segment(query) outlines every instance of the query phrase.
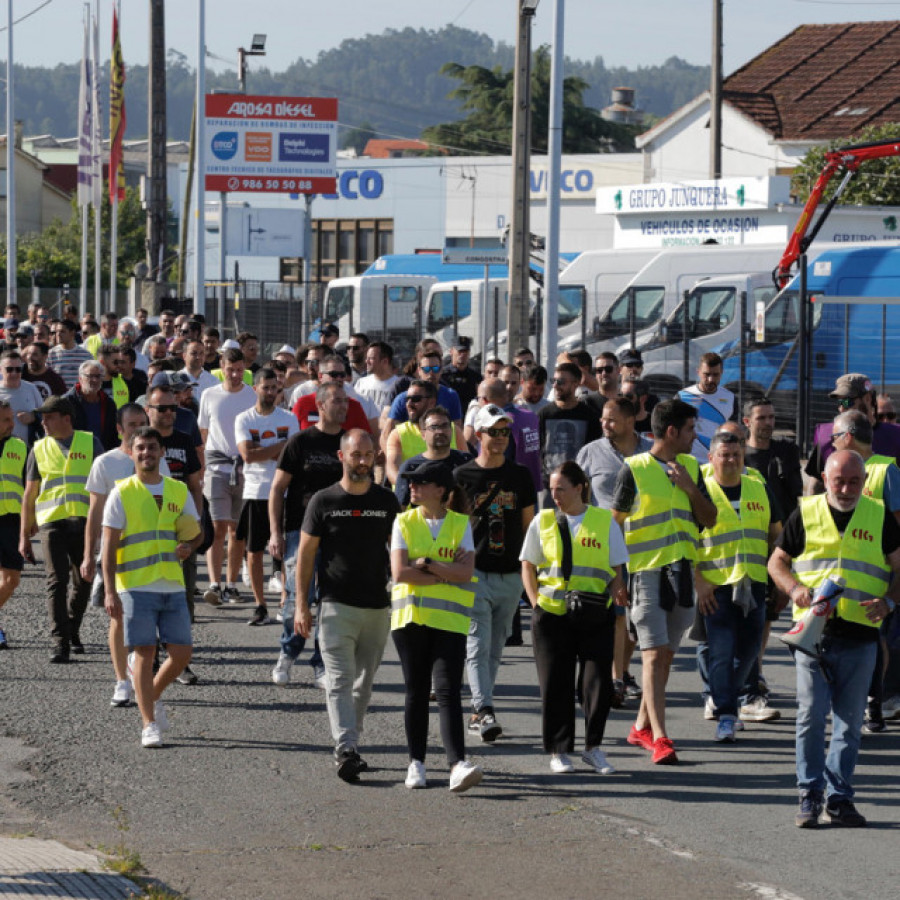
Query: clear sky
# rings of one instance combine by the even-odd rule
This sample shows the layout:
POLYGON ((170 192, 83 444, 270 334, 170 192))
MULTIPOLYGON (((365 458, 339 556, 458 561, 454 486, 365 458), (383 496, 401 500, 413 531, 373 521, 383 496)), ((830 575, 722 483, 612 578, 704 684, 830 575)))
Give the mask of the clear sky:
MULTIPOLYGON (((267 60, 250 60, 251 68, 264 63, 274 70, 282 70, 299 57, 314 60, 319 52, 339 45, 344 40, 404 27, 439 29, 448 23, 486 33, 496 40, 514 44, 517 0, 289 0, 206 0, 207 48, 229 62, 209 61, 215 69, 236 68, 236 47, 248 45, 254 31, 268 34, 267 60)), ((567 55, 581 60, 602 56, 607 66, 646 66, 658 64, 674 54, 693 64, 706 64, 710 60, 712 0, 565 0, 565 38, 567 55)), ((727 75, 800 24, 887 19, 900 19, 900 0, 873 2, 854 0, 724 0, 724 67, 727 75)), ((37 11, 14 29, 14 59, 23 64, 50 66, 77 61, 81 54, 82 0, 13 0, 15 19, 37 11)), ((193 67, 196 59, 198 0, 167 0, 167 46, 185 53, 193 67)), ((123 53, 126 63, 146 63, 148 52, 148 0, 122 0, 123 53)), ((551 42, 554 0, 540 0, 535 21, 534 43, 551 42)), ((101 0, 101 55, 108 56, 112 0, 101 0)), ((5 58, 6 34, 0 35, 0 57, 5 58)), ((5 24, 6 4, 1 4, 0 23, 5 24)))

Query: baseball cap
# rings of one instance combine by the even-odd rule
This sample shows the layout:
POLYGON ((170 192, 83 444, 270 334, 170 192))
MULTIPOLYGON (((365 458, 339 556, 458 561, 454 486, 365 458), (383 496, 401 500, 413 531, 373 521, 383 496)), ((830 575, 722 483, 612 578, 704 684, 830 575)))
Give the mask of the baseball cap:
POLYGON ((64 415, 68 415, 74 422, 75 416, 75 410, 72 403, 66 398, 54 395, 51 395, 45 399, 42 405, 34 410, 35 413, 58 413, 64 415))
POLYGON ((461 335, 455 340, 453 346, 458 349, 462 349, 471 350, 472 340, 469 336, 461 335))
POLYGON ((19 320, 13 317, 9 317, 5 319, 4 326, 5 330, 9 331, 11 330, 15 330, 19 328, 19 320))
POLYGON ((33 337, 34 333, 34 329, 32 325, 26 323, 19 326, 17 332, 17 336, 33 337))
POLYGON ((280 354, 289 354, 295 357, 297 351, 291 346, 287 344, 283 344, 276 352, 274 355, 276 356, 280 354))
POLYGON ((433 483, 449 489, 453 488, 452 468, 447 461, 437 460, 426 460, 411 471, 405 472, 404 476, 409 483, 433 483))
POLYGON ((325 323, 320 330, 320 334, 324 336, 339 336, 340 332, 338 327, 331 323, 325 323))
POLYGON ((851 373, 840 376, 836 381, 836 388, 828 395, 834 399, 855 399, 863 396, 873 390, 873 386, 870 380, 866 375, 859 373, 851 373))
POLYGON ((221 345, 220 349, 224 351, 224 350, 235 349, 241 349, 239 344, 236 340, 232 339, 226 339, 221 345))
POLYGON ((163 371, 155 374, 150 385, 151 388, 164 387, 169 387, 176 391, 194 385, 189 377, 182 372, 173 372, 163 371))
POLYGON ((619 362, 620 366, 625 366, 644 365, 640 351, 633 349, 627 349, 619 354, 619 362))
POLYGON ((502 421, 510 423, 513 421, 513 416, 494 404, 489 404, 479 409, 475 417, 473 426, 475 431, 479 432, 494 426, 498 422, 502 421))

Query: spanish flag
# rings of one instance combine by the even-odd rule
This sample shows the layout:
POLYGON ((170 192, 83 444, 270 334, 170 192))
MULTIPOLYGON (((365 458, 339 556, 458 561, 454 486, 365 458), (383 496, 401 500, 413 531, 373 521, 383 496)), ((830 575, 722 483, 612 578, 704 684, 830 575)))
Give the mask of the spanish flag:
POLYGON ((117 11, 114 5, 113 10, 112 45, 112 53, 110 65, 110 146, 109 169, 109 195, 111 204, 125 199, 125 182, 123 156, 123 140, 127 122, 124 98, 124 87, 126 78, 119 33, 117 11))

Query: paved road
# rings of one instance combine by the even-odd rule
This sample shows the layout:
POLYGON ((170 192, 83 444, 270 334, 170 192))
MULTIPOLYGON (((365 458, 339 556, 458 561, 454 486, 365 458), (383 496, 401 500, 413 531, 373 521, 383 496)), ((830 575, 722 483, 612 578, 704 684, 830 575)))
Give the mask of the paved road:
POLYGON ((586 771, 553 777, 539 751, 538 701, 530 646, 509 650, 501 671, 496 710, 507 735, 493 748, 470 738, 471 751, 487 772, 482 786, 464 796, 451 795, 435 738, 427 791, 406 791, 400 669, 391 645, 378 677, 373 710, 366 724, 364 754, 374 769, 359 786, 346 786, 334 776, 322 692, 312 686, 309 666, 297 666, 293 685, 279 690, 268 679, 277 651, 277 628, 246 628, 249 606, 199 610, 195 667, 203 681, 194 687, 173 686, 168 704, 173 729, 168 747, 156 752, 140 748, 137 710, 110 709, 112 674, 106 655, 104 615, 92 610, 82 632, 89 652, 69 666, 49 666, 42 580, 33 567, 0 617, 13 649, 0 655, 0 834, 29 831, 82 847, 123 843, 138 852, 152 875, 191 898, 362 897, 491 895, 501 897, 612 895, 635 898, 756 897, 887 897, 897 853, 899 722, 886 735, 866 736, 857 779, 861 811, 873 822, 868 830, 803 832, 794 827, 792 667, 786 652, 774 645, 768 673, 784 718, 769 725, 751 725, 734 747, 712 743, 712 725, 701 718, 691 647, 679 654, 673 679, 671 727, 682 761, 677 767, 652 767, 643 753, 623 742, 634 713, 614 712, 608 728, 607 753, 620 772, 607 778, 586 771))

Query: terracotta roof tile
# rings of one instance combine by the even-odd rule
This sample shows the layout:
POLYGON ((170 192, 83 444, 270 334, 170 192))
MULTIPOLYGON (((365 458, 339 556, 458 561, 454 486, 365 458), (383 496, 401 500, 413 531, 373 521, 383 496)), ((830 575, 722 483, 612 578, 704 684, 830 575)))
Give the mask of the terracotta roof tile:
POLYGON ((728 77, 723 83, 723 97, 776 138, 788 140, 826 140, 854 136, 866 127, 898 120, 900 89, 900 21, 874 22, 800 26, 728 77))

